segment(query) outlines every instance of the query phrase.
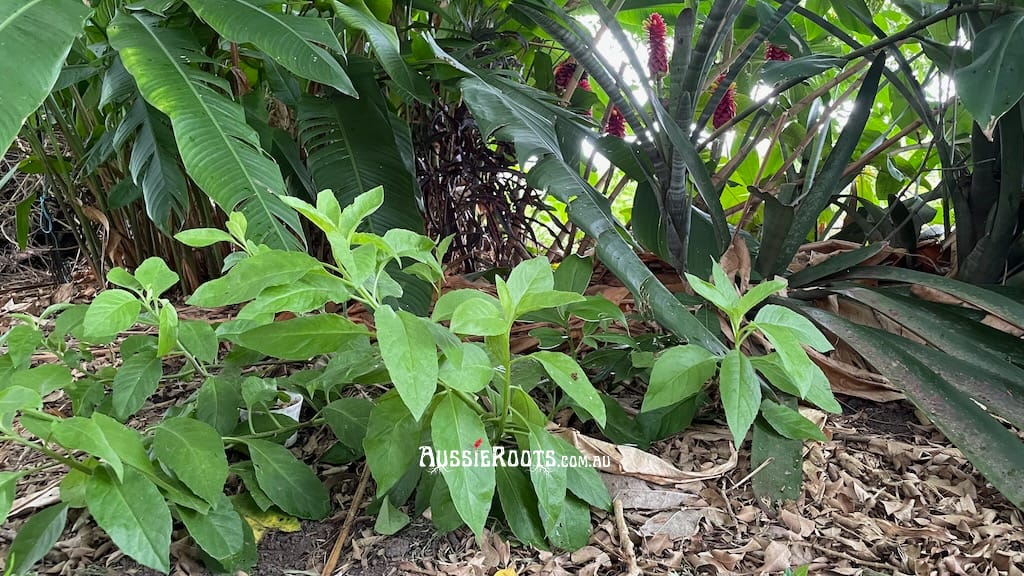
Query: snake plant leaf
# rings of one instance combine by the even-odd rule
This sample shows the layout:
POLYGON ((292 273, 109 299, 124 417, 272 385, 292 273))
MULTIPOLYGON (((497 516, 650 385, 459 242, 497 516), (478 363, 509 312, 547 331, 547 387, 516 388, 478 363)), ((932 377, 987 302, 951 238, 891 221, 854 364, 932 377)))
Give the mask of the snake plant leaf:
POLYGON ((261 7, 262 3, 245 0, 186 0, 195 13, 224 37, 234 42, 254 44, 279 64, 300 77, 328 85, 349 96, 356 96, 356 91, 344 70, 333 55, 321 45, 340 55, 344 54, 343 50, 326 20, 270 12, 261 7))
POLYGON ((83 23, 91 11, 78 0, 0 0, 0 46, 4 46, 4 58, 0 59, 0 75, 4 80, 4 86, 0 93, 0 150, 7 150, 27 117, 37 109, 55 85, 73 40, 81 33, 83 23), (40 33, 45 30, 45 37, 40 33))
POLYGON ((299 243, 292 233, 302 235, 297 214, 285 206, 275 194, 285 194, 286 188, 278 166, 260 147, 258 135, 246 122, 243 108, 224 94, 229 92, 226 81, 189 65, 207 60, 195 38, 186 30, 158 27, 145 15, 121 13, 107 27, 111 45, 118 50, 125 67, 135 79, 141 93, 148 103, 170 117, 180 154, 188 174, 225 212, 241 211, 247 219, 250 240, 277 248, 297 247, 299 243))
POLYGON ((975 37, 972 43, 973 62, 968 66, 954 72, 954 79, 958 96, 988 137, 992 139, 997 120, 1024 96, 1024 75, 1018 68, 1024 56, 1024 14, 1013 12, 998 18, 975 37))

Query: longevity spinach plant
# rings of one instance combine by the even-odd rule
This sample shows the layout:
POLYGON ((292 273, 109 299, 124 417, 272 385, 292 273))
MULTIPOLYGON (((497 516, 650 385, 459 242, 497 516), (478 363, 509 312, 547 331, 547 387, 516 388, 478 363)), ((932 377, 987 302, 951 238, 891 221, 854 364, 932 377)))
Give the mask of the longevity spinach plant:
POLYGON ((642 411, 647 412, 683 401, 700 393, 708 381, 718 374, 720 396, 735 445, 739 447, 759 414, 779 435, 794 440, 825 440, 824 435, 814 424, 788 405, 793 397, 799 397, 827 411, 837 413, 841 410, 822 371, 811 361, 803 347, 808 346, 822 353, 834 348, 809 320, 786 308, 772 304, 762 305, 752 321, 744 322, 745 315, 773 294, 787 288, 786 280, 769 280, 757 285, 741 296, 720 265, 715 263, 713 267, 713 284, 687 273, 687 278, 693 290, 724 313, 728 319, 734 339, 734 347, 723 355, 716 355, 699 346, 685 345, 667 349, 654 362, 649 385, 644 397, 642 411), (743 351, 743 345, 756 334, 763 336, 776 351, 765 355, 751 356, 743 351), (756 373, 761 373, 773 387, 763 385, 756 373))

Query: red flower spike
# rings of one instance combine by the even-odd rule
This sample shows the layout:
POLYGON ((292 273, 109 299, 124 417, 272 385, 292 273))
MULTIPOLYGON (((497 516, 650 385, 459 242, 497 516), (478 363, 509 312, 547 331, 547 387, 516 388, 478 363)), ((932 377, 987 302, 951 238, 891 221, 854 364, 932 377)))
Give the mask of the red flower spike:
MULTIPOLYGON (((555 88, 557 93, 561 94, 565 91, 577 69, 577 63, 567 60, 555 66, 553 71, 555 88)), ((584 71, 577 84, 578 88, 589 92, 591 89, 587 73, 584 71)))
POLYGON ((792 59, 792 56, 783 48, 774 44, 768 43, 765 49, 765 59, 768 61, 788 61, 792 59))
POLYGON ((604 132, 607 134, 620 138, 624 138, 626 133, 626 126, 624 117, 616 106, 612 105, 607 112, 606 124, 604 132))
MULTIPOLYGON (((733 82, 728 88, 717 106, 713 115, 713 125, 716 130, 726 124, 736 116, 737 110, 735 99, 735 90, 736 86, 733 82)), ((710 90, 714 92, 725 78, 725 73, 721 73, 712 84, 710 90)))
POLYGON ((649 58, 648 63, 650 73, 652 77, 668 73, 668 60, 666 44, 666 27, 665 22, 659 13, 653 13, 644 21, 643 26, 647 34, 649 58))

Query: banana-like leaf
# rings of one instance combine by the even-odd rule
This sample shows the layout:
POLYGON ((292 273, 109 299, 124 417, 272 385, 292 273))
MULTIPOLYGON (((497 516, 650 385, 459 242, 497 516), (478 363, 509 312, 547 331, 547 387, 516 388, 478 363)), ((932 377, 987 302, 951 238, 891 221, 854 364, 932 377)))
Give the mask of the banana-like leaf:
POLYGON ((224 80, 193 67, 188 64, 207 60, 195 38, 185 30, 154 26, 145 15, 120 13, 110 24, 108 33, 111 44, 119 53, 126 69, 132 74, 144 98, 154 107, 170 117, 181 157, 189 175, 225 212, 240 211, 247 217, 249 233, 253 241, 278 248, 296 247, 299 243, 291 232, 301 235, 300 224, 296 213, 283 204, 276 195, 285 193, 285 185, 278 166, 260 147, 258 135, 246 122, 243 108, 224 94, 230 91, 224 80))
POLYGON ((260 3, 249 0, 186 0, 196 14, 223 36, 233 42, 253 44, 281 65, 298 76, 330 86, 347 95, 356 96, 356 91, 344 70, 333 55, 321 45, 342 56, 343 50, 326 20, 283 14, 272 13, 262 8, 260 3))
POLYGON ((4 86, 0 94, 0 150, 5 152, 16 136, 26 118, 40 106, 55 84, 73 41, 82 31, 82 26, 91 11, 78 0, 0 0, 0 46, 4 47, 3 57, 0 61, 0 75, 4 86))
POLYGON ((378 186, 384 186, 384 205, 366 219, 372 232, 382 234, 392 228, 423 230, 423 221, 417 207, 418 186, 413 173, 404 159, 411 151, 411 144, 394 130, 374 78, 372 63, 364 59, 352 58, 349 68, 361 97, 357 99, 339 93, 323 99, 308 95, 299 100, 297 123, 301 140, 308 153, 307 166, 317 189, 332 189, 342 206, 348 205, 359 195, 378 186))
POLYGON ((188 197, 186 179, 179 166, 174 137, 167 117, 152 107, 140 96, 135 101, 131 109, 114 134, 113 142, 114 148, 121 149, 130 135, 135 134, 129 166, 133 182, 142 190, 148 217, 165 233, 171 234, 170 218, 173 213, 180 218, 185 215, 188 204, 188 197))
POLYGON ((975 398, 981 378, 971 375, 975 368, 943 353, 881 330, 862 326, 813 307, 799 307, 798 311, 807 316, 849 344, 863 356, 881 373, 898 386, 916 406, 928 414, 932 421, 999 491, 1018 508, 1024 510, 1024 442, 997 420, 975 398))

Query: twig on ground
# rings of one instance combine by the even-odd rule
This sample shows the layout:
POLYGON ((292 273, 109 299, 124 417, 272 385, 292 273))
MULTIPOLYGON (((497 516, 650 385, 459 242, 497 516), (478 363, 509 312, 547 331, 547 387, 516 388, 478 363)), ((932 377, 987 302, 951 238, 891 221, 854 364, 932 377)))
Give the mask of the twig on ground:
POLYGON ((330 576, 336 567, 342 551, 345 545, 361 504, 370 475, 368 465, 364 464, 360 480, 350 505, 347 515, 337 539, 321 573, 321 576, 330 576))
POLYGON ((621 550, 627 565, 627 576, 640 576, 642 573, 638 566, 633 543, 629 535, 629 532, 624 519, 622 503, 620 499, 614 499, 613 506, 616 526, 621 550))
POLYGON ((896 567, 894 565, 872 561, 860 558, 847 553, 830 549, 822 545, 811 543, 812 548, 828 556, 854 562, 856 567, 870 567, 890 571, 896 567))

